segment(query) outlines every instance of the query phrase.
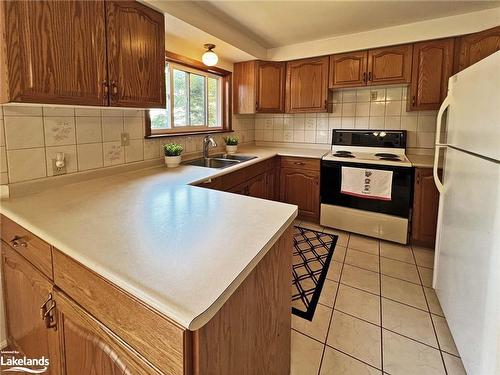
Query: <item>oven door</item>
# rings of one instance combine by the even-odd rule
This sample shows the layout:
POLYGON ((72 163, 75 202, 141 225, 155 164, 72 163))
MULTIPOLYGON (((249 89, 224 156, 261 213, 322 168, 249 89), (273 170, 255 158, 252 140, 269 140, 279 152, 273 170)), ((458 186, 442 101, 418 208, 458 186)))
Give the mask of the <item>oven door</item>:
POLYGON ((321 203, 369 211, 406 218, 410 218, 410 209, 413 196, 413 180, 414 172, 413 167, 399 167, 387 165, 379 165, 332 161, 322 160, 321 165, 321 203), (391 196, 391 201, 370 199, 341 193, 342 166, 367 169, 388 170, 393 172, 393 176, 391 196))

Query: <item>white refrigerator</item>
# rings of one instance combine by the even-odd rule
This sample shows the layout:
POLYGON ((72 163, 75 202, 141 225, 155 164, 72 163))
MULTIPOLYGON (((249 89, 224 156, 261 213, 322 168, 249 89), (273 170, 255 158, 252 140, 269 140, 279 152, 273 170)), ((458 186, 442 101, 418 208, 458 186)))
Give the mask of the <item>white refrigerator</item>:
POLYGON ((448 95, 438 113, 434 167, 434 178, 440 194, 438 225, 435 259, 434 287, 466 370, 469 375, 487 375, 500 374, 500 51, 452 76, 449 81, 448 95), (443 169, 442 179, 438 173, 439 168, 443 169))

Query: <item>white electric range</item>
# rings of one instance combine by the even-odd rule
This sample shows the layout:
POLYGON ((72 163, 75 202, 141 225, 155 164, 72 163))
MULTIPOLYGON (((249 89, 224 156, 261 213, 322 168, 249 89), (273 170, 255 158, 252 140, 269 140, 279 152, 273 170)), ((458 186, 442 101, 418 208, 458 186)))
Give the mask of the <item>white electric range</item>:
POLYGON ((406 130, 334 130, 332 136, 332 151, 322 158, 321 167, 321 214, 320 219, 321 225, 383 239, 406 244, 408 240, 409 221, 411 216, 411 204, 413 197, 413 169, 411 163, 405 154, 406 144, 406 130), (368 185, 377 173, 386 176, 386 194, 382 197, 370 195, 363 195, 362 189, 359 194, 346 192, 343 180, 348 177, 352 180, 356 181, 356 174, 360 178, 360 186, 361 190, 365 181, 368 185), (355 173, 353 178, 345 173, 355 173))

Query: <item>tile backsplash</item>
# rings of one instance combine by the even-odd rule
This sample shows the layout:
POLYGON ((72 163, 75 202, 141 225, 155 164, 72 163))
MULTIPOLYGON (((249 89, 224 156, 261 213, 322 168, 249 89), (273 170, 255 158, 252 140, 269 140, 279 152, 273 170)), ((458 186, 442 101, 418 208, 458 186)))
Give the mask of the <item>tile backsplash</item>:
MULTIPOLYGON (((143 110, 32 106, 5 105, 0 107, 0 184, 13 183, 49 177, 53 176, 52 161, 58 152, 64 152, 66 160, 66 174, 74 173, 148 160, 159 159, 163 156, 161 145, 170 142, 182 143, 186 155, 200 153, 202 136, 182 136, 154 139, 144 139, 144 123, 146 112, 143 110), (121 143, 121 133, 128 133, 129 143, 123 147, 121 143)), ((233 128, 241 143, 254 142, 254 116, 233 116, 233 128)), ((222 139, 224 134, 216 134, 217 148, 222 151, 224 147, 222 139)))
POLYGON ((329 144, 331 140, 331 133, 333 129, 407 129, 407 153, 433 154, 437 111, 406 111, 406 85, 394 87, 374 87, 368 88, 335 90, 331 93, 332 113, 283 114, 257 115, 255 121, 255 140, 260 144, 271 142, 317 144, 329 144))

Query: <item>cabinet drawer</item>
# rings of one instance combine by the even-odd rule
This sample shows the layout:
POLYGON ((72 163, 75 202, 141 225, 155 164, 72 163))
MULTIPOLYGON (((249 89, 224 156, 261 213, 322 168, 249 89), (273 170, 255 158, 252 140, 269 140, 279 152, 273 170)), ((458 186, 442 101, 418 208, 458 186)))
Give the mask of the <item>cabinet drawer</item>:
POLYGON ((185 361, 184 346, 188 333, 181 327, 166 318, 84 266, 54 248, 54 280, 56 285, 94 317, 127 343, 156 367, 166 374, 181 375, 185 373, 185 361))
POLYGON ((307 158, 291 157, 281 157, 281 168, 292 168, 312 170, 319 171, 320 167, 320 160, 318 159, 307 158))
POLYGON ((1 217, 1 239, 30 262, 52 281, 53 277, 52 261, 51 246, 25 229, 3 215, 1 217))

